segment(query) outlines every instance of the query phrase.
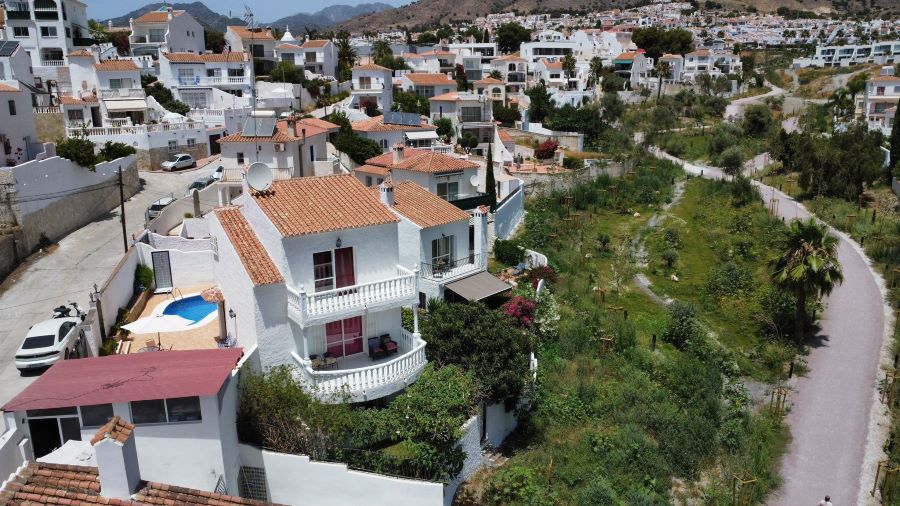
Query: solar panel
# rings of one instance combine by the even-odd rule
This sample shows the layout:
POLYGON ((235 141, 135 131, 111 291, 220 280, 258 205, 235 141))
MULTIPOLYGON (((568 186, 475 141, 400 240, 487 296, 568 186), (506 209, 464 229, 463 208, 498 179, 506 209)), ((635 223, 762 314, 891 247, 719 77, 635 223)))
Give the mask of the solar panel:
POLYGON ((277 119, 272 117, 251 117, 246 120, 242 134, 243 136, 260 137, 271 137, 274 133, 277 119))
POLYGON ((7 57, 12 55, 19 46, 19 42, 13 41, 2 41, 0 44, 0 57, 7 57))
POLYGON ((420 116, 415 113, 389 112, 384 112, 384 124, 392 124, 408 126, 421 126, 421 121, 420 116))

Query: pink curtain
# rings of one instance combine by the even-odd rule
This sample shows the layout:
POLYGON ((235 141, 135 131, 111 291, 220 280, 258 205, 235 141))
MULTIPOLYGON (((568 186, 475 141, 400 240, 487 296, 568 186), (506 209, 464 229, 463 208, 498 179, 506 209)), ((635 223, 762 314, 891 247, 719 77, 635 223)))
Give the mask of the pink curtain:
POLYGON ((355 281, 353 257, 353 248, 342 248, 335 250, 335 266, 336 288, 339 288, 354 285, 355 281))
POLYGON ((339 357, 344 355, 343 342, 342 321, 337 321, 333 322, 326 323, 326 336, 327 350, 332 356, 339 357))
POLYGON ((326 335, 327 349, 330 354, 335 357, 340 357, 363 352, 362 325, 362 318, 359 316, 340 321, 330 322, 326 324, 326 335))

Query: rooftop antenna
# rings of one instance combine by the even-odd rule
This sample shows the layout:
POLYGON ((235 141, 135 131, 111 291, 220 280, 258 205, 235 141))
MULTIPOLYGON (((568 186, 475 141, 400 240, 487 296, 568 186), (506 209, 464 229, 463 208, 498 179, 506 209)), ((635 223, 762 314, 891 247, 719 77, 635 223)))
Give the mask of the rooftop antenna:
MULTIPOLYGON (((256 25, 254 15, 251 9, 245 3, 244 7, 245 11, 243 19, 251 35, 250 44, 246 49, 250 66, 251 102, 251 116, 256 123, 256 109, 257 101, 255 85, 255 60, 253 56, 253 51, 256 25)), ((258 143, 259 132, 257 127, 254 132, 255 158, 257 163, 260 149, 258 143)))

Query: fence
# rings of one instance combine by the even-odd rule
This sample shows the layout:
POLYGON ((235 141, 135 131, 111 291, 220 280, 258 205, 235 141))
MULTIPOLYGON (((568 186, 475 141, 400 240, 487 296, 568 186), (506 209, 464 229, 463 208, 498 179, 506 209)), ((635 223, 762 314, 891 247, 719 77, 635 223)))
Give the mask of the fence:
MULTIPOLYGON (((151 232, 164 235, 182 223, 186 213, 195 214, 193 199, 190 194, 177 200, 162 210, 159 215, 147 224, 147 229, 151 232)), ((219 185, 210 185, 199 192, 200 202, 200 210, 201 214, 208 212, 218 205, 218 191, 219 185)))
POLYGON ((494 220, 495 233, 497 237, 506 240, 512 237, 524 217, 524 193, 521 185, 503 200, 496 210, 494 220))

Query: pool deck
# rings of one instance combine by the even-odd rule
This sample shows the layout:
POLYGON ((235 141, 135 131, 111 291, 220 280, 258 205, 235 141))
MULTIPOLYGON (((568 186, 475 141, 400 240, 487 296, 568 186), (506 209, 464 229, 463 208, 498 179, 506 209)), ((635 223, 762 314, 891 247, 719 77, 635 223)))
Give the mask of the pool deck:
MULTIPOLYGON (((159 334, 163 349, 183 350, 214 349, 218 347, 219 328, 218 317, 206 324, 189 330, 159 334)), ((157 346, 157 333, 143 334, 136 334, 132 333, 129 337, 133 340, 129 353, 139 352, 143 349, 157 346)), ((172 299, 172 294, 157 294, 150 297, 140 318, 152 316, 158 305, 172 299)), ((187 296, 201 292, 216 285, 177 287, 181 294, 187 296)))

